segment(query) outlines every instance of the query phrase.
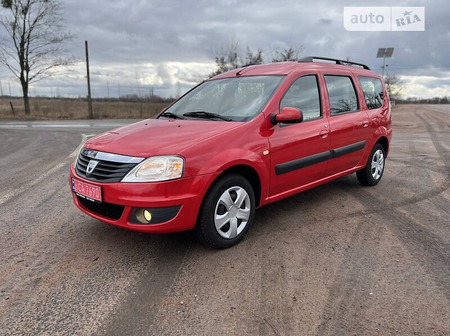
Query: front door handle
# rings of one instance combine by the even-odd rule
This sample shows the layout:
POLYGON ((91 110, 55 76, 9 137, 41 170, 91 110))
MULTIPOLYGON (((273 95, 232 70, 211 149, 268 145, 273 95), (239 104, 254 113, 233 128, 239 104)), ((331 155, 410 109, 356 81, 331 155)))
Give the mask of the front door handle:
POLYGON ((319 134, 320 137, 325 138, 328 136, 329 132, 328 130, 322 130, 319 134))

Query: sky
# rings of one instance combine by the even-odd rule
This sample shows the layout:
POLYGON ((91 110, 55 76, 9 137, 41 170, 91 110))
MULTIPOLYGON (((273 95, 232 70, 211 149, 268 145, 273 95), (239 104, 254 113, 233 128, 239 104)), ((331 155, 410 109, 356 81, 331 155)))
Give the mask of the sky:
MULTIPOLYGON (((214 59, 234 43, 238 44, 244 56, 247 46, 252 50, 262 49, 265 62, 270 62, 278 49, 291 48, 301 50, 302 57, 311 55, 347 59, 366 64, 377 73, 382 74, 383 59, 376 57, 378 48, 394 48, 393 56, 386 59, 385 73, 399 75, 403 82, 403 97, 428 98, 450 96, 450 17, 447 0, 345 1, 335 0, 315 1, 259 0, 219 0, 215 1, 197 0, 136 0, 132 1, 114 0, 62 0, 62 19, 74 37, 66 46, 68 56, 72 56, 79 60, 77 64, 59 69, 52 77, 33 84, 30 90, 31 96, 52 96, 83 97, 87 95, 85 52, 85 41, 89 42, 90 72, 93 98, 114 97, 126 95, 148 95, 152 93, 165 97, 176 97, 208 77, 216 68, 214 59), (419 16, 420 24, 424 24, 423 31, 348 31, 344 25, 344 20, 350 20, 352 11, 344 13, 344 7, 365 7, 364 13, 377 13, 378 7, 422 7, 424 12, 419 16)), ((0 93, 20 95, 20 88, 17 82, 4 68, 0 68, 0 93)), ((361 21, 365 17, 355 17, 361 21)), ((373 20, 381 17, 373 16, 373 20)))

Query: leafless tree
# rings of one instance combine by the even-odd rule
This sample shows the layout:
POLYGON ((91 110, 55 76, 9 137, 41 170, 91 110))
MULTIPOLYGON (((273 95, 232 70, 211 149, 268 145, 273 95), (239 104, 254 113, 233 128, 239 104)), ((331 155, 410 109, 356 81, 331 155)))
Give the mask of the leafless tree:
POLYGON ((303 47, 301 46, 301 47, 296 49, 291 47, 290 48, 286 48, 280 51, 279 50, 275 51, 275 55, 272 59, 272 62, 296 61, 297 61, 301 55, 303 51, 303 47))
POLYGON ((254 52, 247 46, 246 52, 245 65, 249 65, 262 64, 263 62, 262 53, 262 49, 259 49, 255 52, 254 52))
POLYGON ((227 49, 222 51, 219 55, 215 57, 215 61, 218 68, 210 75, 212 77, 219 74, 238 68, 240 65, 238 57, 239 51, 239 42, 231 41, 227 49))
POLYGON ((403 87, 403 80, 398 75, 394 74, 385 74, 384 79, 386 86, 390 99, 390 100, 394 101, 400 98, 403 87))
MULTIPOLYGON (((232 41, 226 49, 221 51, 220 55, 215 57, 217 68, 210 76, 214 76, 231 70, 239 68, 245 65, 252 65, 264 63, 263 56, 263 50, 259 48, 255 52, 247 45, 245 55, 244 57, 238 42, 232 41)), ((303 46, 296 48, 287 48, 275 51, 275 55, 272 59, 272 62, 297 61, 303 52, 303 46)))
POLYGON ((29 89, 30 84, 52 75, 52 69, 73 63, 75 59, 64 57, 64 43, 71 39, 72 35, 66 31, 61 14, 61 0, 1 0, 0 27, 6 35, 0 35, 0 63, 6 66, 20 82, 22 88, 25 112, 28 116, 30 112, 29 89))
POLYGON ((262 49, 258 49, 254 52, 248 45, 246 48, 245 56, 243 58, 239 42, 232 41, 226 49, 221 51, 220 55, 215 57, 215 61, 218 68, 210 75, 211 77, 228 71, 242 67, 245 65, 250 65, 259 64, 263 63, 262 49))

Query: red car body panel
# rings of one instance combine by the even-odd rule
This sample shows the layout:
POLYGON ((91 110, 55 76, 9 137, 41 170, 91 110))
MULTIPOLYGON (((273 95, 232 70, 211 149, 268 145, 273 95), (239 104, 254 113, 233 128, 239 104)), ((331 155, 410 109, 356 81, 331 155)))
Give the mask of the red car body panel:
POLYGON ((118 154, 140 157, 146 157, 176 152, 180 151, 185 147, 193 146, 200 142, 239 126, 239 123, 206 122, 202 123, 197 121, 189 120, 184 120, 180 122, 176 120, 153 119, 141 121, 137 123, 104 133, 89 140, 89 148, 101 151, 118 154), (150 143, 145 143, 147 138, 150 143))
POLYGON ((383 107, 369 110, 364 100, 364 95, 359 85, 355 85, 360 111, 331 117, 324 76, 328 74, 350 76, 355 84, 360 76, 379 78, 371 71, 344 66, 343 70, 336 70, 336 66, 322 63, 304 63, 289 62, 244 68, 220 75, 215 78, 234 78, 241 70, 242 76, 263 75, 285 75, 284 80, 259 115, 247 122, 164 119, 148 119, 92 138, 85 144, 85 148, 103 152, 146 158, 156 155, 176 155, 185 159, 183 178, 161 182, 131 183, 118 182, 112 183, 98 183, 78 176, 72 164, 70 178, 75 178, 90 184, 101 186, 103 199, 106 204, 115 204, 125 207, 119 219, 110 219, 81 204, 79 196, 73 193, 74 202, 84 212, 97 219, 118 226, 138 231, 160 233, 188 230, 194 228, 205 194, 219 175, 228 170, 244 171, 254 177, 252 183, 258 186, 257 205, 262 206, 359 170, 364 167, 375 144, 380 141, 385 142, 387 155, 392 134, 390 108, 387 94, 383 83, 384 97, 383 107), (312 74, 318 77, 322 118, 285 127, 279 124, 273 125, 270 119, 270 115, 280 113, 280 101, 287 90, 298 77, 312 74), (148 225, 137 224, 130 221, 130 215, 134 208, 161 208, 180 207, 175 216, 166 222, 148 225), (300 169, 291 169, 290 165, 302 164, 302 160, 310 162, 300 169), (330 157, 322 160, 321 155, 330 157))
MULTIPOLYGON (((85 207, 77 196, 73 193, 73 198, 76 205, 82 210, 93 217, 105 222, 118 226, 137 231, 145 232, 164 233, 188 230, 194 227, 201 201, 198 195, 203 193, 206 186, 204 184, 210 180, 214 180, 214 176, 207 177, 203 176, 193 178, 185 178, 177 180, 154 183, 114 183, 102 184, 103 202, 114 204, 119 204, 125 207, 123 212, 119 219, 111 219, 98 214, 90 209, 85 207), (130 222, 130 215, 132 208, 145 208, 150 207, 155 208, 176 206, 182 205, 177 215, 170 221, 145 227, 140 224, 134 224, 130 222)), ((71 175, 79 179, 92 184, 93 182, 77 177, 72 164, 71 175)))

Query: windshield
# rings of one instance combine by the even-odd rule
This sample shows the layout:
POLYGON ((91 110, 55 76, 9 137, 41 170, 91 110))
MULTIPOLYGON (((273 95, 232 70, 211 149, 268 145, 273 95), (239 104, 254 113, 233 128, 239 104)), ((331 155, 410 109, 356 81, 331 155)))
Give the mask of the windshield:
POLYGON ((233 121, 246 121, 250 120, 260 113, 271 97, 283 79, 283 76, 251 76, 247 77, 236 77, 213 80, 205 82, 181 98, 159 116, 170 118, 197 119, 199 118, 212 120, 233 121))

